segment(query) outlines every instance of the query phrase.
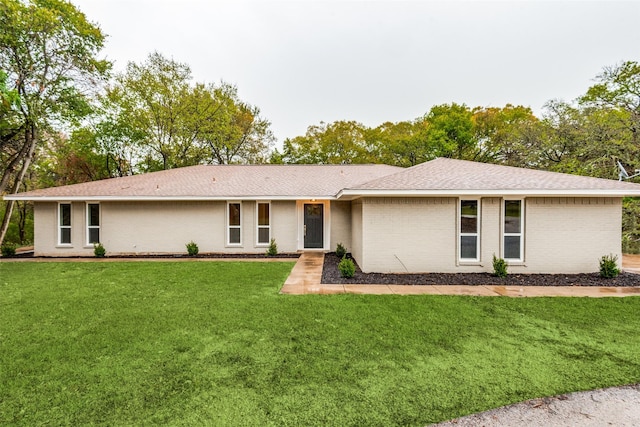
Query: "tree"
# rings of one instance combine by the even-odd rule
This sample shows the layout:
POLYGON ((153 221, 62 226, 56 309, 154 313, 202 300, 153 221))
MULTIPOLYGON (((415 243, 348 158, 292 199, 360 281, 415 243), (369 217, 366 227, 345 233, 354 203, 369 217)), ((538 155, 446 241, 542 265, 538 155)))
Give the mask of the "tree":
MULTIPOLYGON (((9 89, 16 92, 21 101, 16 108, 15 134, 2 142, 2 166, 0 182, 0 193, 15 193, 19 188, 31 164, 36 147, 40 144, 42 131, 77 121, 91 110, 86 96, 106 74, 110 63, 96 58, 103 45, 104 35, 96 25, 87 21, 85 15, 69 2, 61 0, 1 0, 0 5, 0 69, 7 73, 9 89)), ((0 227, 0 244, 4 239, 14 205, 14 201, 7 201, 3 221, 0 227)))
POLYGON ((439 157, 447 157, 461 159, 467 159, 474 160, 478 153, 477 144, 474 132, 474 126, 472 118, 473 114, 471 110, 464 104, 460 105, 455 103, 433 106, 424 118, 428 123, 424 142, 430 153, 430 158, 439 157))
POLYGON ((131 168, 141 171, 153 171, 204 163, 259 163, 265 161, 273 137, 269 129, 270 123, 259 116, 259 109, 239 100, 236 87, 223 83, 218 85, 198 83, 192 84, 191 70, 188 65, 167 58, 154 51, 143 64, 129 63, 126 71, 118 76, 102 101, 102 113, 105 118, 96 127, 97 139, 101 144, 108 159, 127 159, 131 168))
POLYGON ((285 140, 282 154, 276 151, 272 157, 272 162, 311 164, 339 164, 362 163, 372 163, 376 160, 368 149, 365 137, 366 127, 356 121, 337 121, 329 124, 322 122, 318 125, 309 126, 305 135, 285 140))
MULTIPOLYGON (((189 157, 193 156, 194 142, 187 127, 188 116, 192 107, 187 101, 191 72, 188 65, 164 58, 159 52, 153 52, 143 64, 129 63, 125 72, 116 77, 116 84, 108 88, 104 106, 113 110, 111 117, 116 120, 111 130, 130 135, 144 161, 143 171, 161 170, 189 164, 189 157)), ((103 121, 102 128, 106 127, 103 121)))
POLYGON ((597 76, 598 83, 590 87, 585 95, 578 99, 580 104, 587 107, 595 107, 603 109, 610 109, 628 112, 628 115, 621 120, 620 124, 626 127, 633 134, 633 142, 636 144, 640 143, 640 64, 633 61, 628 61, 612 67, 605 67, 602 73, 597 76))
POLYGON ((541 130, 540 120, 534 116, 530 108, 508 104, 504 108, 492 107, 478 107, 473 110, 473 118, 475 137, 477 145, 475 160, 485 162, 490 162, 513 166, 526 167, 536 167, 537 161, 536 155, 541 135, 541 130))
POLYGON ((194 91, 195 97, 199 97, 203 101, 193 103, 201 106, 194 116, 196 122, 202 124, 200 131, 195 138, 204 154, 205 162, 213 164, 249 163, 255 164, 267 161, 274 137, 270 129, 270 122, 260 116, 260 109, 240 100, 237 94, 237 88, 228 84, 222 83, 219 87, 198 85, 194 91))
MULTIPOLYGON (((633 169, 640 168, 640 64, 633 61, 628 61, 612 67, 605 67, 596 79, 597 83, 589 88, 586 94, 578 99, 578 103, 582 110, 589 115, 590 135, 596 137, 592 144, 602 145, 602 141, 610 147, 610 151, 607 155, 609 166, 613 165, 613 160, 619 159, 633 169)), ((609 167, 610 174, 615 172, 609 167)))
POLYGON ((425 134, 428 124, 424 118, 420 118, 412 121, 403 121, 395 123, 386 122, 376 128, 367 130, 365 136, 370 152, 375 156, 376 162, 398 166, 407 167, 415 165, 431 159, 431 155, 430 151, 424 142, 425 138, 425 134))
POLYGON ((17 91, 10 89, 7 85, 7 75, 4 71, 0 70, 0 147, 12 139, 15 133, 14 129, 18 127, 14 123, 19 103, 19 96, 17 91))
POLYGON ((112 177, 108 167, 108 160, 101 150, 96 138, 96 134, 86 127, 73 130, 70 136, 63 134, 48 135, 46 142, 39 151, 36 161, 38 168, 37 187, 45 187, 58 186, 93 181, 112 177))

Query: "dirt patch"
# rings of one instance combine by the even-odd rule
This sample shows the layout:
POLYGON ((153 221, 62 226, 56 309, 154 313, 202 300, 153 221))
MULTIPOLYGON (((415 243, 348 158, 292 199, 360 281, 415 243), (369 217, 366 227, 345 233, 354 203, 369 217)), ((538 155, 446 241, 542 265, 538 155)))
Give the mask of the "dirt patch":
POLYGON ((640 286, 640 274, 627 273, 623 272, 618 277, 611 279, 604 279, 597 273, 575 274, 510 274, 505 278, 498 278, 489 273, 438 273, 416 274, 397 274, 363 273, 356 262, 356 274, 352 279, 346 279, 341 277, 337 266, 340 260, 334 253, 327 253, 324 260, 322 279, 321 283, 326 284, 387 284, 410 285, 475 285, 479 286, 488 285, 517 286, 598 286, 621 287, 633 287, 640 286))

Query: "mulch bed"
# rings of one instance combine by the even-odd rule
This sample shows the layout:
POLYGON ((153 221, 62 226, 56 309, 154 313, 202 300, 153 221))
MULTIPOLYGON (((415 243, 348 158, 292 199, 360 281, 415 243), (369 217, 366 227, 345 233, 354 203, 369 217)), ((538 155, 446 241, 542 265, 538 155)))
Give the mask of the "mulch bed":
POLYGON ((408 274, 363 273, 356 262, 356 272, 353 278, 347 279, 341 277, 337 266, 340 260, 334 253, 327 253, 324 260, 322 279, 321 283, 330 284, 389 284, 412 285, 479 285, 540 286, 596 286, 629 287, 640 286, 640 274, 627 273, 623 272, 617 277, 612 279, 605 279, 600 277, 599 273, 575 274, 510 274, 505 278, 498 278, 489 273, 442 273, 408 274))
MULTIPOLYGON (((186 254, 161 254, 139 255, 117 255, 111 256, 108 252, 105 258, 124 259, 132 259, 136 258, 145 259, 165 259, 188 258, 192 258, 196 259, 200 258, 221 259, 257 259, 266 258, 289 259, 296 259, 301 255, 297 253, 283 253, 272 256, 267 256, 263 253, 249 254, 212 253, 205 253, 194 256, 190 256, 186 254)), ((32 251, 28 253, 20 253, 10 258, 50 258, 48 257, 35 257, 32 251)), ((92 255, 88 255, 83 257, 68 257, 68 259, 79 258, 96 258, 92 255)))
MULTIPOLYGON (((113 258, 164 258, 168 259, 183 258, 212 258, 227 259, 231 258, 236 259, 250 259, 273 258, 294 259, 299 258, 300 255, 296 253, 283 253, 272 256, 268 256, 263 253, 251 254, 242 254, 220 253, 206 253, 202 254, 199 254, 195 256, 190 256, 186 254, 146 255, 114 255, 113 258)), ((110 257, 108 253, 106 257, 110 257)))

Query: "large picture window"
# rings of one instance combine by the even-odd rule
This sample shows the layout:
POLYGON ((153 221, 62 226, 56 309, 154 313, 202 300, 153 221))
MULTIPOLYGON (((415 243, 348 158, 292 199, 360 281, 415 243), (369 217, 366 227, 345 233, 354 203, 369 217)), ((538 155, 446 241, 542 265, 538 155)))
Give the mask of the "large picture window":
POLYGON ((230 245, 241 245, 241 202, 229 202, 228 205, 227 223, 228 227, 228 232, 227 234, 228 238, 227 243, 230 245))
POLYGON ((460 200, 460 206, 459 229, 460 230, 459 239, 459 256, 462 261, 479 261, 479 200, 460 200))
POLYGON ((58 218, 59 216, 58 225, 58 243, 62 245, 71 245, 71 203, 60 203, 59 206, 58 218))
POLYGON ((523 259, 523 246, 522 242, 523 238, 523 207, 522 200, 504 200, 504 227, 503 231, 504 243, 504 259, 520 261, 523 259))
POLYGON ((270 203, 266 202, 257 202, 257 245, 269 245, 271 236, 270 229, 270 203))
POLYGON ((90 246, 95 243, 100 243, 100 204, 96 203, 87 203, 87 242, 90 246))

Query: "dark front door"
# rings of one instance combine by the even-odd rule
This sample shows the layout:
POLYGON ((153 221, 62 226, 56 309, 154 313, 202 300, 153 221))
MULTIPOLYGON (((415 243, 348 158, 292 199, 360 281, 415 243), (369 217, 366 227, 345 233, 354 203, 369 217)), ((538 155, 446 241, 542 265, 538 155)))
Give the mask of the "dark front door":
POLYGON ((323 204, 304 204, 304 248, 323 248, 323 204))

